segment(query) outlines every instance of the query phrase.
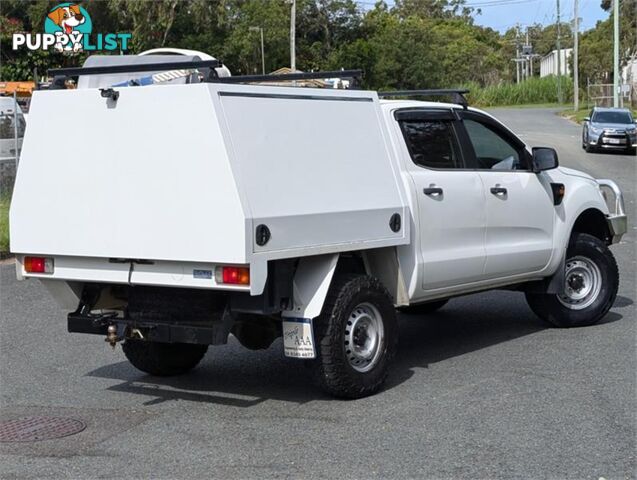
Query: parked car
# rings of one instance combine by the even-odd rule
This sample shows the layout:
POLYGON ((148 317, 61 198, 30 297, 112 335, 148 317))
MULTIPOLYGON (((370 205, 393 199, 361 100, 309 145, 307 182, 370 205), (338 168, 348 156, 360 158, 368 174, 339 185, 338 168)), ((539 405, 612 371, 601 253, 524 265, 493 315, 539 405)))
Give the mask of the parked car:
MULTIPOLYGON (((239 84, 265 80, 252 77, 210 78, 202 83, 140 87, 85 88, 36 92, 11 207, 11 250, 16 254, 18 278, 40 280, 67 311, 68 331, 101 335, 114 347, 120 340, 126 357, 136 368, 153 375, 177 375, 196 367, 210 345, 226 344, 230 332, 248 349, 266 349, 280 336, 284 355, 308 361, 321 388, 338 397, 358 398, 380 390, 398 346, 397 308, 422 315, 442 307, 450 298, 483 290, 507 288, 524 292, 533 312, 555 327, 577 327, 597 323, 613 305, 619 286, 618 266, 609 247, 620 240, 627 228, 622 195, 616 183, 559 166, 555 149, 531 148, 490 114, 468 107, 458 91, 454 103, 379 99, 378 92, 239 84), (72 124, 72 150, 53 147, 72 124), (602 189, 615 196, 614 208, 608 209, 602 189)), ((289 79, 335 77, 336 72, 289 75, 289 79)), ((444 93, 418 91, 416 95, 444 93)))
POLYGON ((637 128, 633 117, 630 110, 617 108, 608 108, 594 107, 591 111, 589 116, 584 119, 582 139, 582 147, 588 152, 592 152, 598 150, 623 150, 634 153, 637 146, 637 128))

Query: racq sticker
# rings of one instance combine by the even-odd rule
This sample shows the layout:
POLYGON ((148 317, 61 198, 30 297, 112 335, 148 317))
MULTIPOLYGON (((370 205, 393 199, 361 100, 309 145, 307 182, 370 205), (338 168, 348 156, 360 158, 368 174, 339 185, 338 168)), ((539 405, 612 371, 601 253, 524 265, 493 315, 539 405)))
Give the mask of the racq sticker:
POLYGON ((285 356, 295 358, 304 358, 311 359, 316 357, 316 353, 314 343, 312 323, 312 319, 300 318, 284 318, 283 323, 283 334, 284 352, 285 356))

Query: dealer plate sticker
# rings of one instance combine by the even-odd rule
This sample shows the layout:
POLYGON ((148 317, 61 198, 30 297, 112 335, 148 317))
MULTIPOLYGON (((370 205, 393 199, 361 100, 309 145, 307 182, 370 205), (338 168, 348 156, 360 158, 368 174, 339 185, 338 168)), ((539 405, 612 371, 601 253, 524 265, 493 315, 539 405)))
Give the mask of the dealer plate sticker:
POLYGON ((283 322, 283 332, 284 352, 285 356, 295 358, 307 358, 311 359, 316 357, 313 334, 312 320, 304 318, 284 318, 283 322))

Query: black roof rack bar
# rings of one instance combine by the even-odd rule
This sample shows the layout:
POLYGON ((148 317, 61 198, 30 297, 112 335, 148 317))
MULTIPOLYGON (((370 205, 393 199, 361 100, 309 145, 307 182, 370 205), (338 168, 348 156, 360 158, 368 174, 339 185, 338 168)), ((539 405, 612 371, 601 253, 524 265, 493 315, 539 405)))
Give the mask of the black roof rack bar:
POLYGON ((204 61, 168 62, 141 64, 117 65, 98 66, 90 67, 66 68, 49 69, 47 73, 51 76, 59 76, 70 77, 84 75, 115 74, 124 73, 150 72, 161 71, 190 69, 205 68, 217 68, 224 65, 218 60, 206 60, 204 61))
POLYGON ((334 71, 299 72, 283 74, 255 75, 248 75, 225 77, 220 77, 214 82, 225 83, 244 83, 267 82, 273 82, 290 81, 316 79, 337 78, 347 78, 360 79, 363 75, 363 70, 337 70, 334 71))
POLYGON ((424 96, 426 97, 450 95, 452 98, 452 102, 461 105, 465 110, 468 106, 468 102, 465 96, 470 91, 466 89, 426 89, 424 90, 406 90, 390 91, 378 92, 379 98, 396 97, 424 96))

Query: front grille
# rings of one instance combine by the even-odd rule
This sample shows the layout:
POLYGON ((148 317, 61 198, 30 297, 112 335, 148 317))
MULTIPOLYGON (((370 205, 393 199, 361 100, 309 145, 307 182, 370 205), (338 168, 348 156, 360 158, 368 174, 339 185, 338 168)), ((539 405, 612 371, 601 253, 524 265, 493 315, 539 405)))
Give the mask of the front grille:
POLYGON ((625 131, 615 131, 617 130, 609 131, 605 130, 600 136, 598 142, 599 145, 616 146, 626 146, 629 142, 629 138, 625 131))

